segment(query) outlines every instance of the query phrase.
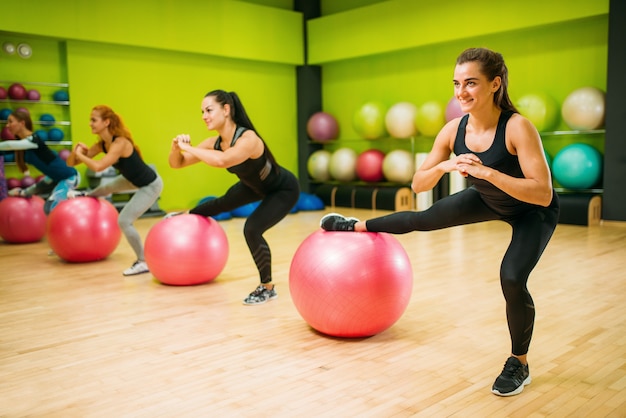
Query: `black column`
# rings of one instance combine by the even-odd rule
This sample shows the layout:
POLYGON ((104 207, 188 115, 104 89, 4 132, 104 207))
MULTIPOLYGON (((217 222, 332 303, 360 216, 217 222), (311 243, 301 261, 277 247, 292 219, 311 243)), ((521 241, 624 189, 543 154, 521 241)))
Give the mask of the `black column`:
POLYGON ((322 147, 320 144, 312 144, 307 134, 306 127, 309 118, 314 113, 322 110, 322 92, 321 67, 308 65, 308 53, 307 20, 318 17, 321 15, 320 0, 294 0, 294 10, 303 13, 303 25, 304 59, 305 65, 296 67, 297 87, 297 120, 298 142, 298 176, 302 192, 311 192, 307 165, 308 157, 313 151, 322 147))
POLYGON ((604 171, 603 186, 604 190, 602 206, 602 220, 626 221, 626 134, 624 125, 626 121, 626 107, 623 102, 626 94, 626 36, 626 2, 622 0, 610 0, 609 9, 608 67, 607 73, 606 118, 605 126, 606 130, 604 160, 604 171))

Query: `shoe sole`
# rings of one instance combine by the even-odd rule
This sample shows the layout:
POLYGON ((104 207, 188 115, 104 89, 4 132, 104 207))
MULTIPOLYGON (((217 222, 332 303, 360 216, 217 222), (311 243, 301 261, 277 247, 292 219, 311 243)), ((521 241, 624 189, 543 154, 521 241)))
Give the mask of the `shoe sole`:
POLYGON ((149 273, 149 270, 145 270, 145 271, 138 272, 134 272, 130 273, 123 272, 123 276, 132 276, 142 274, 149 273))
POLYGON ((523 390, 525 386, 530 384, 532 379, 531 380, 530 374, 522 383, 518 388, 513 391, 506 393, 502 393, 495 389, 492 389, 492 393, 498 396, 504 397, 513 396, 521 393, 523 390))
POLYGON ((264 304, 270 301, 275 299, 279 296, 277 295, 274 296, 269 298, 263 301, 259 302, 247 303, 249 302, 243 301, 243 305, 247 306, 251 306, 264 304))

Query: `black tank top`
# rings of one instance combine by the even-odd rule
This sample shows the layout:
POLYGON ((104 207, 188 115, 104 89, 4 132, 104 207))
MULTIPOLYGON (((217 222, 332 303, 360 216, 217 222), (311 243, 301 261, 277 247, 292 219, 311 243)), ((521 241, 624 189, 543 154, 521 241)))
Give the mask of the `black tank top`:
MULTIPOLYGON (((517 156, 510 153, 506 147, 505 136, 506 124, 514 112, 502 112, 499 118, 494 140, 490 148, 482 152, 474 152, 467 147, 465 140, 466 128, 469 118, 469 113, 461 118, 454 144, 454 151, 456 155, 471 153, 479 157, 484 165, 516 178, 524 178, 517 156)), ((481 195, 484 201, 491 209, 504 216, 518 214, 536 206, 516 199, 501 190, 488 181, 468 176, 467 180, 481 195)))
POLYGON ((33 133, 30 139, 23 139, 25 140, 29 140, 38 146, 37 148, 24 150, 24 160, 25 162, 34 166, 45 175, 56 181, 58 181, 66 179, 77 174, 77 170, 73 167, 69 167, 59 156, 58 154, 52 151, 38 135, 37 133, 33 133))
MULTIPOLYGON (((280 173, 280 168, 275 166, 268 157, 268 151, 266 146, 264 146, 264 153, 258 158, 254 159, 250 158, 237 165, 227 168, 228 171, 238 176, 241 182, 257 192, 263 195, 275 189, 279 183, 280 173)), ((244 127, 238 126, 232 139, 230 144, 231 148, 241 136, 248 129, 244 127)), ((214 145, 214 150, 222 151, 221 144, 223 139, 219 136, 214 145)))
MULTIPOLYGON (((144 162, 134 147, 130 157, 120 157, 113 167, 117 169, 121 175, 137 187, 143 187, 153 182, 157 177, 156 172, 144 162)), ((105 153, 107 152, 104 146, 104 142, 102 142, 102 148, 105 153)), ((112 142, 117 138, 113 137, 112 142)))

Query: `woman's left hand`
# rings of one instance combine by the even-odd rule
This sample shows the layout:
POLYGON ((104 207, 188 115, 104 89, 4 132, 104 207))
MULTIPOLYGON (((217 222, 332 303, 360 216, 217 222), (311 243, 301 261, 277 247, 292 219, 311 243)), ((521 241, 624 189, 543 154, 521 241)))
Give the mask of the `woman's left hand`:
POLYGON ((471 174, 474 177, 479 178, 477 175, 479 171, 483 166, 481 161, 478 157, 473 154, 461 154, 455 158, 455 168, 462 176, 466 177, 471 174))
POLYGON ((186 134, 181 134, 176 136, 175 141, 180 149, 183 150, 187 150, 191 148, 192 149, 190 136, 186 134))

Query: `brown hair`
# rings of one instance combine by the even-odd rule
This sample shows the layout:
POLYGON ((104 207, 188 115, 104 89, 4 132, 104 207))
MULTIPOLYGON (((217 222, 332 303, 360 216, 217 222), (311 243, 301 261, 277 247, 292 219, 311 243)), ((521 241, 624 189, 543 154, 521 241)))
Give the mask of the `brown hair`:
POLYGON ((475 62, 479 63, 481 73, 487 77, 490 82, 498 76, 502 79, 500 87, 494 96, 494 102, 501 110, 506 111, 519 112, 512 102, 508 94, 508 70, 503 57, 500 53, 484 48, 469 48, 462 52, 458 57, 456 63, 458 65, 470 62, 475 62))
MULTIPOLYGON (((12 112, 9 117, 13 116, 16 119, 21 122, 24 122, 25 126, 29 131, 33 132, 33 125, 32 120, 30 115, 28 111, 18 109, 12 112)), ((15 160, 18 167, 22 172, 26 171, 28 168, 25 162, 25 150, 15 150, 15 160)))

